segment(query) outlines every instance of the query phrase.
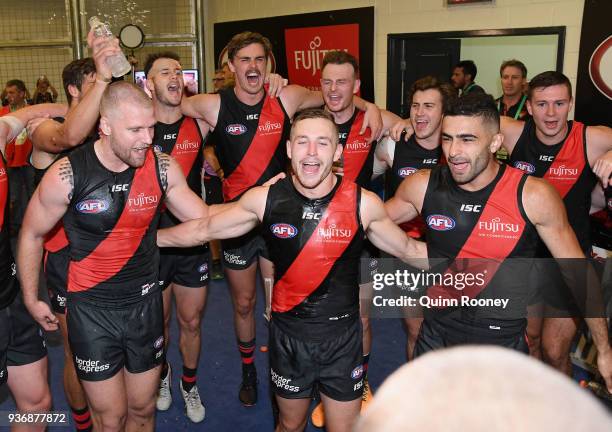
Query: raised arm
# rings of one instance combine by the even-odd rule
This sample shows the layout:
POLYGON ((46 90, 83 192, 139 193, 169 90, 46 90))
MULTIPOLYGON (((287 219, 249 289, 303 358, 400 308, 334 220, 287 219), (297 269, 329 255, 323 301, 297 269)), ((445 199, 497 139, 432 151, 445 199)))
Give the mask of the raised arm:
POLYGON ((385 173, 387 169, 392 168, 395 149, 396 142, 389 137, 383 137, 377 144, 375 149, 373 173, 372 177, 373 179, 385 173))
POLYGON ((17 266, 22 288, 24 303, 35 320, 46 330, 57 330, 57 320, 46 303, 38 298, 40 268, 42 260, 44 236, 55 227, 66 211, 70 202, 73 191, 73 179, 71 165, 67 158, 62 158, 49 168, 29 202, 20 231, 17 250, 17 266))
POLYGON ((500 116, 500 132, 504 135, 503 146, 509 154, 510 156, 524 129, 525 122, 518 120, 505 116, 500 116))
POLYGON ((183 97, 181 104, 181 109, 184 115, 203 120, 210 125, 211 129, 215 127, 217 123, 221 102, 220 94, 199 94, 189 97, 183 97))
POLYGON ((399 224, 410 221, 421 212, 424 198, 430 174, 430 170, 419 170, 403 180, 393 197, 385 203, 385 208, 390 218, 394 223, 399 224))
POLYGON ((368 238, 375 246, 384 251, 399 258, 404 261, 418 267, 423 267, 427 254, 426 244, 415 240, 409 237, 390 219, 385 210, 383 203, 377 195, 362 188, 362 196, 360 206, 360 211, 362 219, 362 223, 368 238))
POLYGON ((171 228, 158 230, 157 243, 159 247, 189 247, 198 245, 214 239, 222 239, 238 237, 248 232, 256 226, 263 217, 268 189, 262 186, 251 189, 247 192, 236 202, 215 206, 219 211, 209 217, 192 220, 171 228))
POLYGON ((612 184, 612 129, 604 126, 591 126, 586 129, 587 153, 589 163, 593 171, 597 176, 604 187, 612 184))
MULTIPOLYGON (((568 222, 565 207, 560 197, 554 188, 544 180, 538 178, 528 177, 523 192, 523 205, 528 218, 535 226, 540 237, 544 242, 555 259, 583 259, 588 271, 592 271, 579 245, 574 232, 568 222)), ((600 373, 605 380, 609 391, 612 391, 612 351, 610 347, 608 337, 607 322, 605 318, 591 317, 586 316, 585 320, 590 330, 598 352, 598 365, 600 373)), ((576 275, 574 267, 570 261, 559 260, 559 264, 565 280, 574 293, 587 289, 587 297, 589 304, 596 304, 603 301, 600 290, 584 283, 584 276, 576 275)), ((592 274, 593 278, 597 279, 597 275, 592 274)))

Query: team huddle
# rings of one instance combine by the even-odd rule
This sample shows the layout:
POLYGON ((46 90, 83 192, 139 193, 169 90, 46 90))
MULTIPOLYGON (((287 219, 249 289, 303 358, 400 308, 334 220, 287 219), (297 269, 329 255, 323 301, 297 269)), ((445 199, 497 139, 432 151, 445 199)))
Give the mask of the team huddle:
MULTIPOLYGON (((258 33, 243 32, 228 43, 228 65, 235 83, 213 94, 185 95, 180 58, 170 51, 149 56, 144 67, 151 97, 131 82, 112 82, 107 59, 117 54, 119 44, 88 35, 92 57, 67 64, 62 76, 70 107, 43 103, 0 117, 0 150, 27 126, 33 145, 31 159, 37 186, 29 202, 19 234, 14 265, 8 227, 8 182, 4 159, 0 157, 0 260, 0 384, 7 382, 20 412, 46 412, 52 407, 43 332, 60 329, 64 344, 64 389, 78 431, 154 430, 156 412, 170 409, 172 370, 166 359, 171 305, 176 304, 182 369, 180 388, 187 416, 196 424, 206 416, 196 383, 201 346, 200 328, 209 280, 209 241, 223 240, 223 264, 234 307, 233 320, 243 370, 238 398, 245 407, 258 402, 258 375, 255 366, 255 304, 258 268, 269 297, 269 381, 274 397, 276 431, 304 430, 313 396, 321 399, 312 420, 332 432, 350 430, 371 396, 367 376, 372 339, 366 302, 372 281, 360 274, 360 262, 373 263, 382 256, 396 257, 417 271, 431 271, 431 261, 447 263, 439 272, 454 272, 454 260, 492 260, 480 290, 462 292, 473 299, 502 299, 523 306, 518 315, 483 314, 465 306, 432 308, 421 316, 405 317, 408 360, 434 350, 465 344, 496 345, 528 353, 569 375, 569 350, 580 323, 576 281, 569 269, 535 273, 537 281, 528 284, 516 276, 515 262, 532 258, 581 259, 590 256, 589 217, 592 191, 598 182, 607 189, 612 175, 612 129, 567 120, 572 106, 571 83, 561 72, 536 74, 514 111, 468 82, 459 97, 454 87, 431 76, 416 80, 409 92, 410 117, 404 120, 356 96, 360 86, 358 60, 344 51, 329 51, 323 60, 320 92, 289 84, 278 75, 265 75, 271 43, 258 33), (206 205, 202 198, 202 172, 205 145, 213 144, 223 175, 223 204, 206 205), (527 309, 544 303, 566 313, 556 318, 527 318, 527 309), (385 172, 388 180, 385 201, 369 189, 371 180, 385 172), (49 291, 50 304, 39 295, 41 273, 49 291), (506 235, 490 235, 501 227, 512 227, 506 235), (504 164, 497 159, 501 150, 508 156, 504 164)), ((612 390, 612 358, 606 317, 583 314, 597 348, 599 372, 612 390)), ((429 297, 454 298, 458 288, 434 285, 425 288, 429 297)))

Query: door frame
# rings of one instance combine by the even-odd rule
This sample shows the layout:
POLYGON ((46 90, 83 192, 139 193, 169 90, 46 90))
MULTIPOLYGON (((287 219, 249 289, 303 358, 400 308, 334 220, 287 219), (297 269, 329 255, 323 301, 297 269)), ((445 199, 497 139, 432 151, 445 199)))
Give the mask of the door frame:
MULTIPOLYGON (((387 72, 392 68, 392 63, 397 60, 392 57, 397 45, 403 40, 445 39, 454 38, 481 37, 516 36, 545 35, 557 35, 557 49, 556 70, 562 73, 564 58, 566 26, 554 26, 552 27, 516 28, 498 29, 467 30, 459 31, 431 32, 407 33, 391 33, 387 35, 387 72)), ((387 73, 387 100, 391 89, 391 83, 389 77, 389 73, 387 73)), ((387 110, 390 106, 387 102, 387 110)))

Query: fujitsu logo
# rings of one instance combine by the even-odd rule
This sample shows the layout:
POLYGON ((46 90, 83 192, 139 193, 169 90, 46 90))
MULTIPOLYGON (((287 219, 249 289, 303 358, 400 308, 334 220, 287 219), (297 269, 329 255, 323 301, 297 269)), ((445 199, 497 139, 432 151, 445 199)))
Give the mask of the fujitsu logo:
POLYGON ((145 196, 144 193, 140 193, 137 197, 129 198, 128 201, 128 206, 133 207, 140 207, 146 205, 153 204, 157 204, 158 202, 158 196, 154 195, 149 196, 145 196))
POLYGON ((363 140, 357 140, 345 144, 345 151, 353 151, 351 152, 368 150, 370 149, 370 145, 367 141, 363 140))
POLYGON ((344 228, 337 227, 335 224, 331 224, 329 227, 323 228, 322 227, 318 228, 318 233, 319 237, 326 239, 330 239, 351 238, 352 236, 352 230, 344 228))
MULTIPOLYGON (((315 36, 309 44, 310 49, 295 51, 294 54, 294 62, 296 70, 302 69, 311 71, 313 77, 317 71, 321 69, 322 61, 323 58, 328 51, 337 50, 335 49, 318 49, 321 45, 321 36, 315 36)), ((348 53, 348 49, 336 49, 344 51, 348 53)))
POLYGON ((186 140, 181 143, 177 143, 176 145, 176 149, 185 151, 196 150, 196 152, 199 148, 199 143, 186 140))
POLYGON ((479 229, 482 230, 487 231, 491 233, 503 232, 507 232, 518 233, 520 230, 520 226, 517 224, 505 223, 500 220, 502 219, 498 217, 493 219, 490 221, 479 221, 479 229))
POLYGON ((262 125, 259 125, 258 128, 259 132, 266 133, 268 133, 278 131, 282 129, 282 124, 278 122, 274 122, 266 121, 266 123, 262 125))
POLYGON ((550 170, 550 174, 557 176, 566 177, 574 177, 578 175, 578 169, 572 168, 567 168, 563 165, 562 165, 558 167, 551 167, 550 170))

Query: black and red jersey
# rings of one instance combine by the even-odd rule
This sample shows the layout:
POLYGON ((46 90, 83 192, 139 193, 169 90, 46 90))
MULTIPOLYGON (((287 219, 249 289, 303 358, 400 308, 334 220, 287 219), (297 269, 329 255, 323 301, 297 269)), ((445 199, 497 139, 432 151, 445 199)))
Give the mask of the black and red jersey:
MULTIPOLYGON (((526 215, 522 202, 523 186, 528 177, 519 170, 501 164, 496 177, 490 184, 478 191, 467 191, 459 187, 453 179, 447 165, 435 167, 431 172, 421 212, 427 226, 427 246, 429 258, 446 260, 451 266, 441 272, 445 274, 460 272, 473 274, 479 281, 468 286, 433 286, 428 289, 428 297, 459 298, 464 295, 473 298, 509 298, 512 310, 495 310, 491 317, 501 317, 511 315, 514 320, 524 316, 527 299, 531 296, 527 272, 535 255, 538 242, 537 231, 526 215)), ((462 311, 460 321, 473 318, 474 314, 492 312, 485 309, 472 308, 467 311, 462 311)))
POLYGON ((369 188, 373 170, 375 143, 369 143, 368 140, 371 135, 371 131, 368 127, 363 135, 358 134, 363 125, 365 112, 355 108, 354 113, 348 121, 342 124, 337 124, 339 135, 339 143, 343 146, 342 159, 343 171, 345 178, 365 188, 369 188))
POLYGON ((359 311, 359 262, 364 240, 364 234, 359 215, 359 205, 361 197, 361 188, 354 183, 338 177, 337 183, 329 194, 319 199, 307 199, 296 190, 291 179, 287 178, 278 182, 269 189, 262 225, 262 231, 268 245, 270 257, 275 265, 275 282, 272 301, 273 319, 287 331, 301 338, 316 339, 328 337, 331 332, 340 331, 357 319, 359 311))
MULTIPOLYGON (((153 143, 154 149, 172 156, 180 166, 189 186, 198 196, 202 196, 202 182, 201 173, 203 166, 203 138, 196 120, 190 117, 183 117, 173 124, 166 124, 159 122, 155 124, 153 143)), ((178 221, 167 210, 161 213, 160 227, 167 227, 175 225, 178 221)))
POLYGON ((147 153, 144 165, 139 168, 129 168, 121 172, 113 172, 104 167, 95 154, 94 144, 80 147, 68 156, 73 171, 74 191, 63 221, 70 246, 70 263, 68 275, 68 290, 71 300, 85 301, 101 307, 121 307, 138 301, 143 296, 158 290, 159 253, 156 243, 156 233, 160 204, 163 200, 164 190, 160 178, 157 157, 151 148, 147 153))
POLYGON ((217 122, 213 134, 216 145, 215 150, 224 173, 223 190, 224 198, 227 202, 236 199, 251 187, 262 184, 277 174, 285 171, 287 164, 287 153, 285 144, 290 130, 290 120, 279 98, 273 98, 266 94, 258 104, 252 106, 242 103, 236 96, 233 88, 219 91, 221 101, 217 122))
POLYGON ((16 283, 9 283, 10 278, 15 278, 15 267, 14 260, 11 248, 9 228, 9 181, 6 162, 3 154, 0 154, 0 310, 11 304, 18 293, 20 286, 16 283))
MULTIPOLYGON (((419 145, 414 134, 405 142, 403 135, 400 140, 395 145, 392 167, 387 172, 387 186, 386 197, 390 198, 394 196, 402 181, 407 177, 422 169, 430 169, 436 166, 439 162, 442 156, 441 145, 433 149, 427 149, 419 145)), ((426 230, 425 225, 421 216, 418 216, 413 219, 405 223, 401 224, 401 228, 412 237, 419 238, 424 237, 426 230)))
MULTIPOLYGON (((510 157, 510 164, 532 175, 546 179, 553 185, 563 199, 567 212, 569 221, 585 254, 590 255, 591 246, 589 213, 591 205, 591 193, 597 180, 588 163, 586 145, 586 128, 584 124, 574 121, 568 121, 568 134, 562 142, 555 145, 545 145, 537 138, 535 123, 530 119, 525 125, 522 133, 516 144, 510 157)), ((542 243, 542 253, 548 252, 542 243)))

